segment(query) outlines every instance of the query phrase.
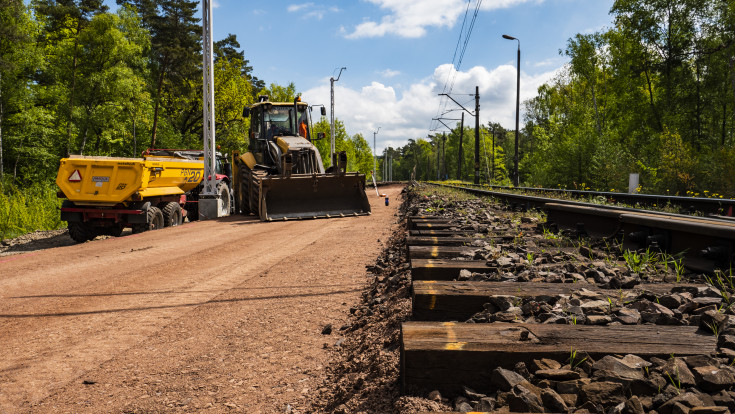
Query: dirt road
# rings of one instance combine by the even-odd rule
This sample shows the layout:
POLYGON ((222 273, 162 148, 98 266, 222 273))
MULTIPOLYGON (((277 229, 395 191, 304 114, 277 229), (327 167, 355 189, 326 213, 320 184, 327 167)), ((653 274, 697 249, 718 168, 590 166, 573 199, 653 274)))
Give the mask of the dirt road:
POLYGON ((108 239, 13 256, 0 257, 0 413, 25 412, 287 412, 289 406, 300 413, 323 379, 329 356, 327 349, 339 340, 339 329, 366 284, 365 266, 374 261, 395 224, 401 186, 380 188, 390 196, 391 206, 369 191, 373 215, 353 218, 265 223, 237 216, 118 238, 108 239), (335 327, 331 335, 321 334, 326 323, 335 327))

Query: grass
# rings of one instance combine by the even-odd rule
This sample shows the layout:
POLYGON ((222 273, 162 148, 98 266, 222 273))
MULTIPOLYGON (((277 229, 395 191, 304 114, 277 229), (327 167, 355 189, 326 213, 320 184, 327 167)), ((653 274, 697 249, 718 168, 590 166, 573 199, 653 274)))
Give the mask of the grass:
POLYGON ((11 238, 38 230, 51 230, 65 227, 65 222, 61 221, 58 208, 61 204, 61 200, 56 197, 56 185, 49 183, 35 184, 23 190, 8 184, 0 184, 0 239, 11 238))
MULTIPOLYGON (((623 253, 623 257, 630 270, 635 273, 639 273, 649 268, 655 267, 659 260, 656 253, 647 248, 645 252, 638 253, 638 252, 630 250, 625 250, 623 253)), ((683 273, 683 266, 682 271, 683 273)))

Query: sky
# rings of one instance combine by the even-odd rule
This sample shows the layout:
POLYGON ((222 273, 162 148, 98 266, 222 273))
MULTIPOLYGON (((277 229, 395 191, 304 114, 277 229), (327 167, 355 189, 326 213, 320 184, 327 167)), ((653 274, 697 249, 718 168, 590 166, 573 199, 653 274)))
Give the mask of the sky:
MULTIPOLYGON (((375 136, 378 155, 386 146, 399 147, 411 140, 448 130, 431 119, 458 106, 437 95, 451 90, 452 97, 473 112, 475 87, 479 86, 481 123, 496 122, 514 130, 515 118, 517 42, 501 38, 504 33, 519 39, 521 52, 521 101, 534 97, 538 87, 553 77, 569 59, 558 53, 576 33, 590 33, 612 26, 612 17, 608 14, 614 0, 373 0, 265 1, 213 0, 214 39, 219 40, 231 33, 236 35, 255 75, 267 83, 286 85, 293 82, 305 102, 330 106, 330 77, 337 77, 341 67, 346 67, 335 85, 335 117, 343 122, 349 135, 361 133, 372 146, 375 136), (470 38, 459 34, 465 33, 477 8, 477 15, 470 38), (460 65, 458 58, 466 42, 460 65)), ((474 127, 474 118, 466 113, 465 124, 474 127)), ((448 118, 460 118, 458 110, 443 115, 448 118)), ((450 127, 458 121, 447 120, 450 127)))

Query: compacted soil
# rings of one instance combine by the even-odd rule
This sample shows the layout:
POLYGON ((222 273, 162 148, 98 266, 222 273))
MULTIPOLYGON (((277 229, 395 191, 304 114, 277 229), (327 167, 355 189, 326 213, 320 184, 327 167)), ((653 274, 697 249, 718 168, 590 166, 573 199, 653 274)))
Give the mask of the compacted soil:
POLYGON ((347 331, 338 329, 350 322, 350 309, 360 304, 370 281, 366 276, 366 266, 373 265, 398 225, 396 213, 402 186, 380 187, 390 198, 390 207, 372 190, 368 191, 373 213, 369 216, 333 219, 263 223, 255 219, 236 216, 119 238, 103 239, 0 257, 0 412, 98 413, 159 412, 303 412, 328 405, 314 400, 326 399, 327 367, 333 366, 347 331))

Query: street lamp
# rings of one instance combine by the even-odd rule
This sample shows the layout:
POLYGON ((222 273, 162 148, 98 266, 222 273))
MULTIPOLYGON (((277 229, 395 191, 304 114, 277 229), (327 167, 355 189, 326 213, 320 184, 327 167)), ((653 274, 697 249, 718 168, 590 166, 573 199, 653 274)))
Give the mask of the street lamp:
MULTIPOLYGON (((377 131, 374 132, 374 150, 373 148, 374 156, 374 162, 373 177, 376 177, 377 175, 376 146, 376 136, 379 131, 381 127, 378 127, 377 131)), ((377 178, 375 178, 376 180, 377 182, 377 178)))
POLYGON ((338 81, 341 76, 342 71, 347 69, 346 67, 342 67, 339 72, 337 79, 333 77, 330 78, 331 104, 331 110, 330 133, 330 158, 333 166, 336 166, 335 157, 334 159, 335 147, 334 120, 334 82, 338 81))
POLYGON ((508 40, 515 40, 518 42, 517 57, 517 90, 516 109, 515 132, 515 144, 514 167, 514 186, 517 187, 519 186, 518 156, 519 140, 519 106, 520 84, 520 65, 521 61, 520 40, 514 37, 507 35, 503 34, 502 37, 508 40))

